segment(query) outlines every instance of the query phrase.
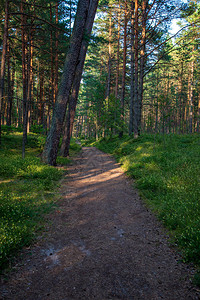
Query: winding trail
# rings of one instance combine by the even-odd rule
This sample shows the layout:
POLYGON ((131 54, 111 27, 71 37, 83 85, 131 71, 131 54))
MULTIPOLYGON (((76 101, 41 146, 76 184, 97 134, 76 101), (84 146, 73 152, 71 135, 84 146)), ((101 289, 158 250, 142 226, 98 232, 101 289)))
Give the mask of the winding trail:
POLYGON ((191 269, 179 262, 180 258, 169 246, 167 239, 161 226, 150 212, 143 205, 136 191, 132 187, 130 180, 126 177, 118 164, 108 155, 103 153, 95 148, 83 148, 82 152, 74 161, 73 165, 69 167, 69 173, 63 181, 61 189, 62 197, 59 202, 59 209, 49 216, 51 224, 33 247, 25 251, 23 260, 17 264, 14 271, 7 282, 2 282, 0 290, 3 299, 22 300, 45 300, 49 299, 53 300, 90 299, 102 300, 107 299, 152 300, 164 299, 169 300, 200 299, 200 294, 190 283, 191 269))

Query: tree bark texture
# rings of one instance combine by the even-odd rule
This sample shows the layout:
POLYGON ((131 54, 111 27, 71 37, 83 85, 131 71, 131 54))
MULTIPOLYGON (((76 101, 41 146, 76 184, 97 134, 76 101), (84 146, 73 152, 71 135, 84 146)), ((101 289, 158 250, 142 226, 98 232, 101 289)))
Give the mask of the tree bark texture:
MULTIPOLYGON (((50 98, 51 102, 52 106, 53 106, 55 101, 54 100, 54 94, 55 96, 54 87, 55 87, 54 84, 55 83, 54 78, 54 67, 53 50, 53 34, 52 29, 51 27, 50 34, 50 44, 51 60, 51 100, 50 98)), ((52 6, 50 3, 50 22, 52 22, 52 6)))
MULTIPOLYGON (((55 49, 55 81, 54 96, 54 104, 58 93, 58 31, 56 28, 56 33, 55 38, 56 36, 55 49)), ((58 23, 58 2, 56 5, 56 26, 58 23)))
POLYGON ((130 111, 129 128, 129 135, 132 135, 133 133, 133 115, 134 97, 134 61, 134 1, 132 1, 131 4, 131 78, 130 95, 130 111))
POLYGON ((200 130, 200 94, 198 97, 198 104, 197 119, 197 131, 199 134, 200 130))
POLYGON ((108 61, 108 72, 107 85, 105 98, 109 98, 110 94, 111 82, 111 75, 112 59, 112 43, 111 45, 112 39, 112 15, 111 10, 110 8, 109 19, 109 36, 108 53, 109 54, 108 61))
POLYGON ((51 165, 55 165, 57 156, 59 143, 67 105, 75 74, 76 67, 78 63, 79 55, 82 43, 84 33, 85 25, 88 13, 90 0, 79 0, 77 10, 72 36, 71 37, 69 49, 66 58, 64 68, 57 99, 54 109, 51 127, 47 138, 42 157, 43 161, 51 165))
POLYGON ((29 133, 31 124, 31 104, 32 100, 33 82, 33 46, 33 32, 34 34, 33 25, 33 20, 32 22, 30 32, 29 48, 28 59, 27 81, 28 81, 27 98, 27 133, 29 133))
POLYGON ((117 63, 116 68, 116 78, 115 91, 115 95, 116 99, 118 96, 119 80, 119 68, 120 52, 120 26, 121 28, 120 24, 121 10, 121 4, 119 0, 118 7, 119 5, 118 15, 118 19, 117 23, 118 21, 117 32, 117 60, 116 65, 117 63))
POLYGON ((135 48, 134 55, 135 53, 134 61, 135 59, 134 65, 135 69, 134 84, 134 137, 136 137, 137 139, 138 133, 138 116, 139 112, 138 101, 138 0, 135 0, 135 48))
POLYGON ((22 0, 20 5, 21 17, 21 30, 22 50, 22 71, 23 91, 23 132, 22 151, 22 158, 25 158, 25 146, 27 138, 27 126, 28 116, 27 93, 27 88, 28 84, 27 79, 27 50, 26 46, 27 42, 27 36, 26 38, 25 28, 26 18, 24 14, 24 0, 22 0))
POLYGON ((189 97, 189 133, 192 133, 193 131, 193 85, 194 69, 194 57, 191 63, 191 73, 190 80, 189 97))
POLYGON ((142 32, 141 45, 140 64, 140 75, 139 84, 138 103, 138 135, 140 135, 141 127, 142 108, 143 96, 143 89, 144 75, 145 57, 145 52, 146 34, 146 23, 147 17, 146 10, 148 2, 148 0, 143 0, 142 3, 142 32))
POLYGON ((148 0, 143 0, 142 3, 142 31, 141 42, 140 63, 140 70, 139 83, 139 87, 138 84, 138 5, 138 1, 136 0, 135 3, 135 33, 137 37, 135 35, 135 89, 135 93, 134 114, 134 137, 136 138, 140 135, 141 127, 142 102, 143 98, 143 81, 144 75, 145 55, 145 51, 146 31, 146 23, 147 15, 146 11, 148 0), (137 9, 137 14, 136 12, 137 9))
POLYGON ((7 126, 11 126, 11 121, 12 105, 12 99, 11 84, 11 80, 10 63, 10 48, 9 41, 7 41, 7 121, 6 119, 7 126))
POLYGON ((93 0, 90 4, 88 16, 86 21, 85 30, 85 37, 82 42, 81 48, 78 61, 80 61, 79 62, 76 69, 71 95, 69 101, 69 107, 68 116, 69 120, 67 120, 61 147, 61 155, 65 157, 69 155, 69 151, 70 141, 72 133, 75 115, 78 96, 80 85, 83 69, 86 55, 88 46, 88 37, 90 37, 96 12, 99 0, 93 0))
POLYGON ((128 23, 127 15, 127 1, 125 1, 124 6, 125 4, 124 19, 124 30, 123 47, 123 62, 122 79, 122 83, 121 100, 121 115, 122 129, 119 134, 119 137, 121 137, 123 136, 124 126, 124 110, 125 92, 125 88, 126 74, 126 70, 127 52, 127 21, 128 23))
POLYGON ((9 6, 9 1, 7 0, 5 2, 5 13, 4 28, 3 41, 3 45, 1 61, 0 79, 0 145, 1 143, 1 122, 2 110, 2 106, 4 90, 4 84, 5 72, 6 54, 7 48, 8 30, 8 24, 9 16, 8 18, 9 6))

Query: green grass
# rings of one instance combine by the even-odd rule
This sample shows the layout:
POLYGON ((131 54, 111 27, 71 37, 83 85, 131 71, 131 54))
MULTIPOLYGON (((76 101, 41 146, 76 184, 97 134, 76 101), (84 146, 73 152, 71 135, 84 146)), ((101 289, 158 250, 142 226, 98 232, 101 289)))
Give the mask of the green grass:
POLYGON ((126 171, 128 175, 135 179, 136 185, 147 204, 157 215, 159 218, 169 230, 173 242, 177 244, 181 250, 185 261, 191 261, 200 266, 200 135, 185 135, 181 136, 175 135, 169 135, 164 138, 160 135, 143 135, 136 140, 126 136, 121 140, 116 137, 112 139, 103 139, 97 142, 92 143, 102 151, 113 154, 126 171))
MULTIPOLYGON (((0 149, 0 233, 0 268, 4 268, 16 253, 19 250, 24 246, 29 245, 34 238, 38 231, 43 225, 43 215, 51 210, 56 204, 55 192, 58 187, 58 182, 64 172, 63 168, 56 168, 41 163, 40 154, 45 141, 45 137, 35 134, 29 134, 26 150, 26 156, 24 160, 21 157, 22 133, 12 131, 3 133, 2 141, 2 145, 0 149)), ((67 158, 58 157, 58 164, 65 165, 71 161, 67 158)), ((78 152, 79 148, 72 142, 72 153, 78 152)))

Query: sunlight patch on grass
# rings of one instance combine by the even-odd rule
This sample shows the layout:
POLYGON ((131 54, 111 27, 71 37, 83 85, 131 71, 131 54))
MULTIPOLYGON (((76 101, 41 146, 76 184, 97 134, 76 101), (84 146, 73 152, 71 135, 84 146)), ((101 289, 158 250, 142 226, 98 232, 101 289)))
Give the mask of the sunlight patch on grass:
POLYGON ((200 266, 200 162, 200 138, 198 134, 181 136, 175 135, 169 135, 164 137, 161 135, 152 135, 144 134, 138 140, 125 136, 121 139, 115 137, 112 139, 103 139, 93 144, 101 150, 113 154, 120 163, 129 176, 135 179, 136 184, 146 202, 157 215, 158 217, 170 231, 174 242, 178 244, 184 256, 185 261, 193 261, 200 266))
MULTIPOLYGON (((29 244, 35 236, 37 232, 41 227, 44 221, 43 215, 47 213, 53 208, 58 197, 54 192, 58 186, 58 182, 67 169, 50 166, 43 164, 38 156, 45 142, 45 137, 29 133, 25 159, 21 158, 22 133, 14 132, 10 132, 2 137, 2 145, 0 151, 0 221, 1 225, 0 230, 0 267, 6 266, 9 260, 24 246, 29 244)), ((70 161, 67 157, 58 159, 66 166, 70 161)), ((72 148, 73 153, 77 153, 79 148, 75 144, 72 148)))

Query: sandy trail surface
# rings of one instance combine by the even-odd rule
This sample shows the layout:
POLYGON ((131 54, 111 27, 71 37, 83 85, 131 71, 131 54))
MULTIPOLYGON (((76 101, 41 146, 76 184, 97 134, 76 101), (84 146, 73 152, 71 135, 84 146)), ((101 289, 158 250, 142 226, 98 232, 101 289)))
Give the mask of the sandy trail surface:
POLYGON ((84 148, 69 169, 69 173, 63 181, 60 191, 62 196, 59 202, 59 208, 49 216, 50 222, 45 233, 40 237, 32 248, 24 251, 24 258, 17 264, 8 281, 2 281, 0 289, 1 299, 24 300, 41 300, 95 299, 99 300, 110 299, 164 299, 169 300, 200 299, 200 295, 190 282, 191 272, 190 268, 180 262, 180 258, 169 245, 161 225, 142 203, 137 193, 133 188, 129 179, 124 175, 122 170, 112 157, 94 148, 84 148))

